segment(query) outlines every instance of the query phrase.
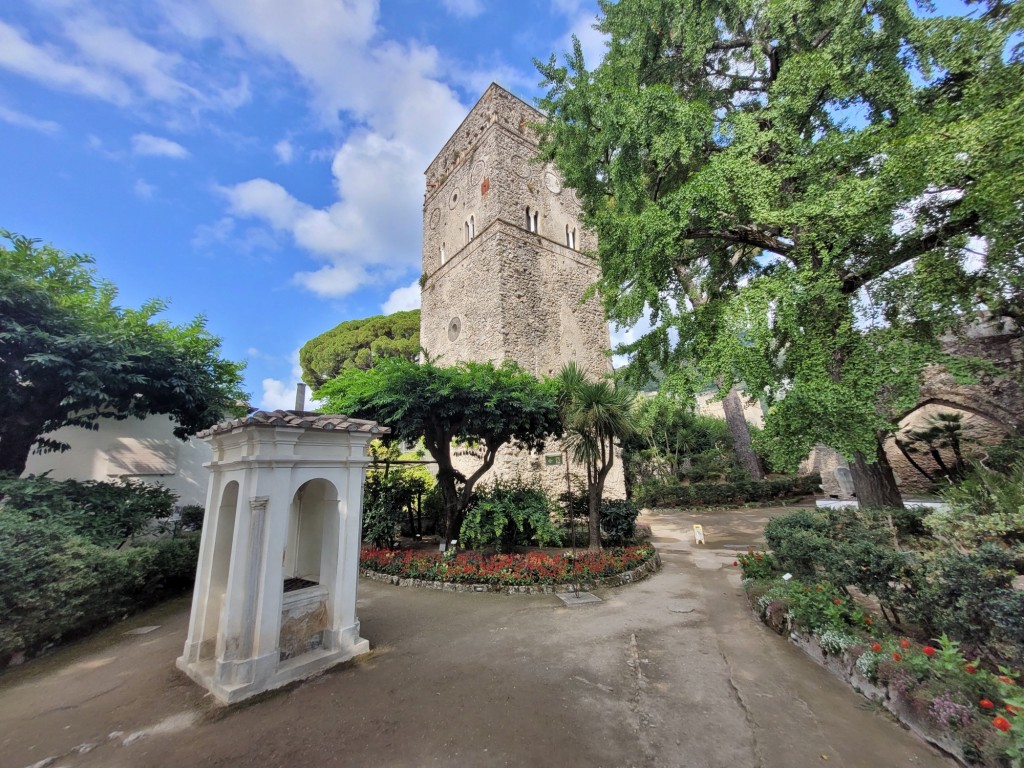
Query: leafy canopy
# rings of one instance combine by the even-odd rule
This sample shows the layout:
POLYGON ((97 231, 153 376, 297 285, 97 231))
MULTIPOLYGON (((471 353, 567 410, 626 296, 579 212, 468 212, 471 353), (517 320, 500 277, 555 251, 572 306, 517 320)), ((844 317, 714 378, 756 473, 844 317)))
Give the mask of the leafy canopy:
POLYGON ((327 381, 348 368, 369 369, 377 361, 386 357, 398 356, 414 362, 418 358, 419 350, 420 311, 418 309, 344 322, 307 342, 300 350, 299 356, 303 379, 316 392, 327 381))
POLYGON ((554 59, 538 65, 547 82, 544 152, 581 196, 586 223, 598 233, 602 293, 611 319, 630 326, 646 315, 655 330, 622 351, 633 352, 637 377, 654 364, 669 372, 686 360, 699 361, 706 376, 726 388, 739 380, 774 404, 764 436, 777 467, 791 467, 816 440, 872 457, 879 434, 891 428, 891 416, 916 397, 918 374, 928 362, 940 359, 936 337, 979 308, 1019 319, 1024 289, 1021 206, 1024 187, 1024 103, 1021 36, 1024 6, 991 0, 971 3, 967 16, 920 15, 907 0, 857 4, 834 0, 602 0, 599 29, 610 37, 608 53, 597 69, 587 71, 578 42, 563 67, 554 59))
POLYGON ((99 418, 170 414, 176 421, 175 435, 182 438, 219 421, 246 396, 241 389, 243 365, 220 358, 220 340, 207 331, 202 316, 180 326, 155 318, 165 305, 152 300, 136 311, 115 306, 116 288, 96 277, 90 257, 67 253, 0 230, 12 247, 0 247, 0 471, 20 474, 33 445, 40 451, 65 451, 68 446, 43 435, 64 426, 95 428, 99 418))
POLYGON ((445 368, 428 361, 420 365, 400 357, 389 357, 367 370, 347 369, 321 387, 317 397, 323 401, 322 410, 376 421, 391 428, 389 439, 412 443, 422 438, 424 446, 438 465, 437 480, 445 507, 447 538, 457 538, 475 484, 493 465, 497 450, 507 443, 529 451, 541 448, 548 436, 559 436, 561 428, 555 403, 555 384, 540 381, 509 360, 497 367, 492 363, 465 362, 445 368), (453 442, 481 447, 481 464, 468 477, 453 467, 451 451, 453 442))

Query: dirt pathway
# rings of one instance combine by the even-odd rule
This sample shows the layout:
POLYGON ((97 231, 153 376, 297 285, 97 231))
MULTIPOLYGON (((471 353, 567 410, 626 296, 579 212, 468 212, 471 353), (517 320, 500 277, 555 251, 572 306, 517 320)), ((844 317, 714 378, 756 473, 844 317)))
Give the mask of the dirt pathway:
POLYGON ((953 766, 750 617, 732 563, 734 550, 758 541, 763 524, 777 509, 693 516, 666 512, 648 516, 665 568, 646 582, 599 593, 604 603, 567 610, 554 595, 518 596, 409 590, 363 580, 360 585, 359 616, 374 649, 366 658, 302 684, 230 710, 218 708, 172 666, 186 632, 187 601, 174 601, 81 644, 0 676, 0 767, 291 766, 309 764, 336 766, 661 766, 798 768, 802 766, 953 766), (702 522, 708 534, 707 548, 692 546, 691 523, 702 522), (157 626, 141 635, 122 633, 157 626))

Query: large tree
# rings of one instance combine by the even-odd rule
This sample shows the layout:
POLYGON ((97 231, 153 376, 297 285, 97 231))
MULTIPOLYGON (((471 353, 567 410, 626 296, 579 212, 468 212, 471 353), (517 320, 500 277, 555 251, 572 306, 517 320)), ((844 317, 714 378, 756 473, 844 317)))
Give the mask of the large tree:
POLYGON ((420 352, 419 334, 420 328, 420 311, 416 309, 343 322, 307 342, 300 350, 299 357, 303 379, 315 392, 327 381, 333 378, 345 369, 368 369, 378 360, 388 357, 398 356, 411 361, 417 360, 420 352))
POLYGON ((115 287, 97 279, 89 257, 67 253, 0 230, 12 247, 0 248, 0 471, 20 475, 32 448, 42 452, 67 450, 68 446, 45 435, 65 425, 95 429, 99 419, 168 414, 177 422, 174 432, 180 439, 210 426, 239 407, 243 365, 220 358, 220 340, 208 332, 202 317, 180 326, 155 319, 165 305, 154 301, 137 310, 117 308, 115 287))
POLYGON ((468 362, 443 368, 428 360, 421 365, 397 356, 380 361, 370 369, 347 369, 321 387, 318 394, 324 412, 344 413, 357 418, 371 419, 391 429, 388 439, 405 442, 421 440, 438 466, 437 481, 445 511, 445 540, 457 539, 476 483, 493 466, 498 450, 507 443, 529 451, 543 447, 546 437, 560 437, 561 427, 555 401, 555 384, 540 381, 509 360, 498 367, 491 363, 468 362), (482 449, 481 463, 468 475, 459 471, 453 464, 452 449, 454 442, 482 449))
POLYGON ((723 394, 738 383, 768 399, 770 410, 762 445, 779 468, 791 468, 817 441, 832 445, 851 458, 856 491, 864 504, 901 504, 882 446, 898 414, 916 399, 919 376, 928 363, 943 360, 936 338, 980 308, 1019 318, 1024 287, 1022 216, 1024 137, 1021 34, 1024 6, 991 0, 973 3, 967 16, 936 17, 924 3, 917 14, 907 0, 855 3, 838 0, 601 0, 600 28, 610 43, 602 64, 588 72, 578 43, 563 68, 555 60, 539 65, 550 89, 540 104, 549 114, 543 148, 582 198, 585 220, 598 233, 603 295, 611 318, 629 325, 648 313, 656 328, 631 349, 638 359, 663 365, 697 360, 708 377, 720 381, 723 394))

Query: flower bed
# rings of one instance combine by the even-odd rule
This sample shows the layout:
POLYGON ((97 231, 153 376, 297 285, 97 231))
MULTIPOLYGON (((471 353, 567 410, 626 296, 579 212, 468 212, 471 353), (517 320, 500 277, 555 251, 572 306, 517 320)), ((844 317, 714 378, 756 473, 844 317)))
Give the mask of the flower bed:
POLYGON ((364 547, 361 556, 361 572, 364 576, 404 586, 419 586, 450 591, 467 591, 520 593, 568 591, 577 588, 588 589, 601 586, 616 586, 644 578, 660 566, 660 560, 652 544, 607 549, 598 553, 580 552, 574 559, 567 555, 553 555, 540 552, 486 555, 474 552, 447 553, 417 550, 395 551, 364 547))
POLYGON ((1013 671, 1003 667, 992 669, 964 656, 959 643, 943 636, 926 645, 890 633, 876 623, 875 617, 831 584, 780 579, 772 555, 753 551, 738 558, 734 565, 743 566, 746 592, 757 617, 788 638, 810 656, 868 698, 880 703, 915 733, 969 765, 1021 767, 1024 756, 1024 694, 1013 671))

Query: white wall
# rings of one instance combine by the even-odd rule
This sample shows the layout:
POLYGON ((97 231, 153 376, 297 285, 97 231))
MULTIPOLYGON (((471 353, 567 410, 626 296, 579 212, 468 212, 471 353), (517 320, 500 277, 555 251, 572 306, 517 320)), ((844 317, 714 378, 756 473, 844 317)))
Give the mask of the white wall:
POLYGON ((97 431, 67 426, 46 436, 70 444, 71 449, 62 453, 33 454, 29 456, 24 475, 40 474, 49 470, 52 479, 114 481, 120 478, 141 480, 161 484, 177 494, 181 505, 192 504, 205 505, 209 472, 203 465, 212 459, 212 451, 205 442, 193 439, 184 442, 173 436, 174 423, 169 416, 151 416, 145 419, 99 419, 97 431))

